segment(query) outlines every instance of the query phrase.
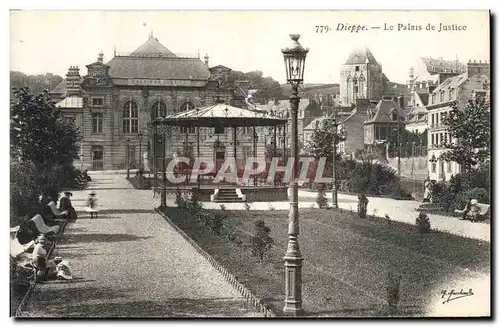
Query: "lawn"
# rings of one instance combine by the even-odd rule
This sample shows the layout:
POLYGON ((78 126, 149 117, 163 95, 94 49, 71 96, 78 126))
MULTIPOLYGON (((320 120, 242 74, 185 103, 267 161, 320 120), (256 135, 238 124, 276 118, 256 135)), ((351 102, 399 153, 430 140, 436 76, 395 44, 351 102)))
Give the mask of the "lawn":
MULTIPOLYGON (((429 302, 440 298, 440 284, 451 280, 490 273, 490 244, 435 231, 425 235, 423 241, 417 231, 416 227, 379 218, 359 219, 353 212, 315 209, 300 209, 300 244, 303 257, 303 301, 307 314, 315 316, 376 316, 385 314, 387 275, 395 272, 402 274, 399 315, 424 315, 429 302)), ((274 210, 266 211, 229 211, 216 213, 227 215, 224 225, 224 236, 213 235, 201 224, 176 208, 168 208, 167 212, 170 218, 203 248, 268 305, 274 308, 279 315, 282 311, 284 295, 284 273, 283 256, 286 248, 287 212, 274 210), (264 220, 276 244, 261 263, 251 255, 249 245, 255 220, 264 220)))

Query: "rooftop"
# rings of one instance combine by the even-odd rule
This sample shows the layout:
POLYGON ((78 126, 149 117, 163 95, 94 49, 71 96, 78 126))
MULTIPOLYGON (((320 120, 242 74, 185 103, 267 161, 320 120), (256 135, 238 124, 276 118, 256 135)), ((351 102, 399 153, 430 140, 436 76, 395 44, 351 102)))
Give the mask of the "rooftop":
POLYGON ((367 64, 365 63, 374 64, 378 64, 375 58, 367 46, 362 46, 364 47, 359 47, 353 50, 349 56, 344 65, 359 64, 367 64))

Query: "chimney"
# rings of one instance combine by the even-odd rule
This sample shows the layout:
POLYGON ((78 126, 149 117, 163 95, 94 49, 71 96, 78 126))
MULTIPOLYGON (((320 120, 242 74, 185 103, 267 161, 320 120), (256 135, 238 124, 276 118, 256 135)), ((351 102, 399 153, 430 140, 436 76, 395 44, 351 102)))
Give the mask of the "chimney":
POLYGON ((398 98, 398 103, 401 109, 404 109, 405 107, 404 99, 403 95, 400 95, 398 98))
POLYGON ((76 66, 70 66, 66 75, 66 92, 67 96, 72 96, 79 95, 80 93, 80 79, 79 68, 76 66))
POLYGON ((204 62, 207 67, 209 66, 209 57, 207 53, 204 58, 204 62))
POLYGON ((104 55, 102 51, 99 53, 98 59, 97 61, 102 64, 103 62, 103 57, 104 55))

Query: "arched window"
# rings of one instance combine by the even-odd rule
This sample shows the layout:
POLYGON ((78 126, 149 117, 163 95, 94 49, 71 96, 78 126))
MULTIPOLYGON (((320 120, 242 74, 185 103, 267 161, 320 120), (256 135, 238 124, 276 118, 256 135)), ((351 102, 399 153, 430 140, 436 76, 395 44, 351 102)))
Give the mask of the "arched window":
POLYGON ((356 78, 354 78, 353 81, 353 94, 356 95, 358 94, 358 82, 356 78))
POLYGON ((365 80, 364 76, 362 74, 359 78, 359 82, 360 96, 361 98, 366 97, 366 94, 364 94, 365 86, 364 84, 365 80))
POLYGON ((188 101, 185 101, 187 102, 182 103, 180 107, 180 112, 191 110, 196 108, 196 107, 192 102, 188 101))
POLYGON ((154 102, 151 108, 152 118, 153 119, 157 118, 158 117, 165 117, 167 114, 167 109, 166 105, 164 101, 159 100, 159 101, 154 102))
POLYGON ((138 133, 138 110, 137 103, 133 101, 127 101, 123 106, 123 133, 138 133))

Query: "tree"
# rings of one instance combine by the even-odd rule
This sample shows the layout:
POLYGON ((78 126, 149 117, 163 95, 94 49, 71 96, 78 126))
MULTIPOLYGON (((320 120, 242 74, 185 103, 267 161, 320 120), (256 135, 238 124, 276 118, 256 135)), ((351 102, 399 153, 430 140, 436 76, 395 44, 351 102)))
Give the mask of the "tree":
POLYGON ((456 162, 464 167, 464 173, 469 174, 472 168, 477 165, 486 162, 490 157, 490 141, 491 135, 490 122, 490 110, 488 101, 479 98, 468 101, 463 108, 459 108, 456 103, 452 107, 452 109, 444 119, 444 123, 450 136, 450 141, 445 144, 446 149, 450 149, 441 156, 446 161, 452 161, 456 162))
POLYGON ((254 103, 266 103, 274 98, 278 99, 282 97, 282 89, 280 84, 271 77, 263 77, 263 72, 259 71, 253 71, 245 73, 238 71, 231 71, 228 76, 228 82, 233 83, 239 80, 248 80, 250 83, 250 88, 259 90, 253 95, 254 103))
POLYGON ((40 93, 44 90, 50 90, 60 83, 64 79, 60 76, 50 73, 35 75, 27 75, 21 72, 17 71, 10 71, 10 80, 11 88, 18 89, 25 87, 29 88, 32 93, 36 95, 40 93))
MULTIPOLYGON (((333 146, 335 137, 338 137, 332 119, 324 119, 315 129, 306 147, 306 151, 314 155, 319 158, 323 157, 327 157, 327 163, 331 163, 333 156, 333 146)), ((340 159, 340 155, 337 153, 337 159, 340 159)))
POLYGON ((274 241, 270 235, 270 230, 265 224, 263 220, 259 220, 254 223, 255 225, 255 233, 253 237, 252 235, 251 242, 252 254, 259 257, 260 262, 263 262, 264 254, 272 248, 274 241))
POLYGON ((61 115, 61 112, 50 99, 48 92, 45 91, 35 97, 28 88, 23 88, 14 90, 14 97, 11 101, 10 107, 11 121, 11 129, 10 133, 11 137, 11 157, 19 159, 22 161, 30 161, 37 165, 45 164, 50 166, 55 163, 63 164, 71 164, 73 160, 78 158, 78 144, 82 138, 79 129, 74 122, 67 119, 61 115))
POLYGON ((12 178, 11 185, 11 212, 16 216, 27 214, 36 209, 38 195, 54 196, 58 194, 62 188, 70 186, 76 176, 73 160, 78 157, 79 144, 81 137, 78 127, 71 121, 62 116, 59 108, 56 108, 46 91, 34 97, 28 88, 14 89, 10 105, 11 123, 11 145, 10 149, 12 178))

